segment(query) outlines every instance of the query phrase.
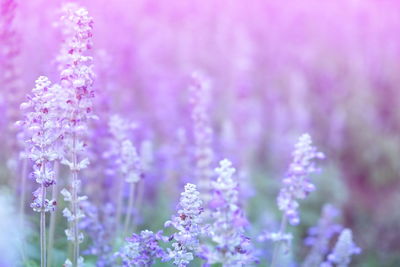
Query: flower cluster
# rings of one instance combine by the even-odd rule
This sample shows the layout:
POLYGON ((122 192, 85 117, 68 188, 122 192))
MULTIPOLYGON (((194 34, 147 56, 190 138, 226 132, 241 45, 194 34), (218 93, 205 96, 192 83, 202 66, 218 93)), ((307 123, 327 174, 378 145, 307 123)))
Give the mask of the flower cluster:
MULTIPOLYGON (((10 122, 14 123, 18 119, 20 115, 18 107, 24 97, 23 83, 21 77, 21 72, 18 66, 17 62, 20 53, 21 41, 15 26, 15 20, 17 9, 17 1, 13 0, 4 0, 0 2, 0 82, 0 86, 2 89, 2 93, 0 96, 0 110, 5 112, 4 115, 7 123, 10 122)), ((6 144, 9 151, 6 152, 14 152, 19 150, 19 146, 17 141, 14 137, 16 134, 14 127, 6 127, 8 140, 6 144)), ((14 157, 8 161, 14 165, 14 157)))
POLYGON ((352 236, 352 231, 349 229, 344 229, 341 233, 333 251, 330 255, 328 255, 327 261, 321 264, 321 267, 334 267, 332 266, 341 267, 346 267, 350 264, 352 255, 361 253, 361 249, 354 244, 352 236))
POLYGON ((210 227, 210 234, 212 241, 217 245, 211 248, 207 246, 203 247, 202 256, 209 264, 221 263, 225 266, 246 266, 255 262, 250 243, 250 239, 244 235, 245 227, 248 223, 242 210, 239 205, 239 188, 238 183, 232 178, 236 170, 232 167, 232 163, 229 160, 225 159, 220 162, 220 166, 215 170, 218 175, 217 180, 212 182, 213 194, 213 198, 210 202, 212 223, 210 227))
POLYGON ((203 204, 200 198, 200 194, 197 190, 195 185, 189 183, 185 185, 184 191, 181 195, 180 201, 178 207, 178 216, 173 217, 172 220, 166 222, 164 227, 173 227, 178 231, 169 238, 175 242, 172 243, 173 249, 168 249, 169 258, 173 259, 174 265, 181 267, 187 266, 194 258, 193 253, 197 252, 199 248, 199 239, 202 232, 203 222, 202 214, 203 210, 203 204))
POLYGON ((117 176, 122 174, 126 178, 130 175, 138 174, 141 169, 140 162, 137 153, 136 149, 130 140, 130 132, 137 127, 134 123, 127 120, 118 115, 112 115, 108 122, 108 129, 110 136, 108 139, 109 145, 108 143, 109 149, 103 153, 103 157, 109 161, 113 163, 107 171, 110 175, 115 175, 117 176))
POLYGON ((96 267, 104 267, 111 266, 114 259, 112 252, 112 247, 110 243, 111 236, 111 231, 113 228, 114 223, 113 218, 114 214, 114 210, 113 206, 109 203, 101 207, 101 209, 96 206, 88 201, 83 201, 81 205, 86 216, 81 220, 79 226, 82 231, 85 231, 91 240, 91 244, 85 252, 84 250, 84 254, 93 255, 97 256, 96 267))
POLYGON ((311 192, 315 190, 315 186, 311 182, 309 176, 317 170, 314 161, 316 159, 321 159, 325 156, 320 152, 318 152, 316 148, 312 146, 312 141, 310 135, 304 133, 299 139, 297 144, 295 146, 295 150, 292 155, 293 159, 288 171, 287 175, 283 180, 283 186, 278 196, 277 201, 279 209, 283 211, 290 224, 295 225, 299 224, 300 221, 298 209, 299 205, 297 199, 303 199, 311 192))
POLYGON ((135 188, 136 185, 143 177, 144 170, 142 162, 135 147, 130 139, 131 137, 130 131, 136 128, 136 124, 125 119, 116 114, 110 117, 108 124, 108 128, 110 136, 108 139, 109 143, 109 148, 103 154, 103 156, 110 164, 107 170, 107 174, 114 178, 113 184, 115 188, 116 196, 115 200, 116 212, 116 227, 118 231, 119 229, 122 215, 126 210, 126 214, 124 226, 124 232, 127 231, 131 223, 131 216, 134 210, 135 188), (128 204, 124 209, 124 181, 129 184, 129 189, 128 204))
POLYGON ((208 200, 206 196, 209 196, 211 183, 212 171, 211 165, 213 161, 212 138, 212 129, 210 123, 207 108, 209 100, 210 82, 202 73, 196 72, 192 74, 192 82, 189 89, 191 93, 191 101, 193 106, 192 110, 193 132, 195 143, 196 177, 200 192, 203 199, 208 200))
POLYGON ((87 10, 74 4, 66 4, 63 8, 64 14, 61 19, 64 36, 65 41, 62 46, 60 55, 58 60, 60 69, 61 87, 65 98, 64 100, 66 113, 69 117, 67 123, 70 132, 83 132, 86 127, 85 122, 91 118, 96 118, 92 113, 92 100, 94 96, 94 92, 92 88, 94 76, 92 60, 91 56, 86 55, 87 51, 92 47, 92 36, 93 20, 88 14, 87 10))
POLYGON ((21 107, 25 112, 25 119, 16 123, 23 127, 25 135, 28 138, 27 143, 29 147, 27 155, 34 163, 32 177, 40 186, 33 194, 34 196, 31 206, 36 212, 47 211, 51 211, 55 209, 56 201, 46 199, 46 189, 55 183, 54 177, 53 162, 61 157, 60 150, 58 144, 60 137, 60 119, 59 115, 56 111, 56 103, 54 100, 54 90, 48 78, 44 76, 40 76, 36 81, 36 85, 32 92, 32 96, 28 96, 28 101, 22 104, 21 107))
POLYGON ((121 142, 129 138, 129 132, 137 127, 135 123, 129 121, 121 117, 120 115, 115 114, 110 117, 110 118, 108 122, 108 127, 113 140, 120 142, 121 142))
MULTIPOLYGON (((260 257, 263 266, 345 267, 360 250, 352 239, 352 232, 335 223, 339 212, 327 205, 302 243, 306 228, 294 225, 309 222, 315 215, 309 210, 303 220, 301 205, 316 188, 313 178, 324 155, 316 147, 307 133, 300 137, 289 160, 280 187, 274 187, 276 181, 263 179, 264 171, 272 176, 283 161, 279 151, 286 151, 286 138, 298 129, 308 129, 325 137, 325 150, 335 155, 326 180, 321 180, 322 194, 316 194, 311 206, 318 207, 328 199, 345 205, 349 226, 361 224, 357 214, 364 216, 375 209, 369 203, 380 203, 376 231, 364 232, 366 241, 378 236, 385 242, 384 250, 396 249, 397 235, 385 228, 396 225, 398 216, 387 209, 396 199, 395 180, 389 179, 377 189, 375 178, 383 174, 381 164, 390 175, 397 172, 396 130, 400 128, 399 114, 387 109, 400 103, 394 96, 395 86, 390 80, 397 80, 400 46, 390 40, 394 32, 379 30, 400 26, 400 12, 386 21, 374 22, 376 15, 382 13, 370 0, 367 4, 330 3, 307 5, 296 0, 290 9, 278 1, 238 1, 224 0, 216 5, 210 0, 173 3, 166 1, 135 1, 134 6, 114 1, 87 1, 101 27, 96 30, 100 43, 93 48, 93 19, 78 1, 64 5, 58 22, 60 36, 50 29, 56 5, 43 1, 0 0, 0 114, 1 149, 0 164, 0 187, 0 228, 10 232, 0 236, 0 251, 6 254, 0 261, 0 267, 17 265, 81 267, 86 266, 185 266, 222 267, 256 266, 260 257), (25 93, 23 82, 42 70, 48 70, 49 78, 41 76, 19 112, 21 131, 17 134, 8 124, 15 121, 15 100, 25 93), (334 28, 355 54, 340 58, 344 45, 332 52, 338 45, 330 35, 318 35, 322 28, 308 23, 322 19, 334 28), (328 14, 336 5, 337 15, 354 16, 354 23, 365 17, 369 27, 348 27, 341 28, 328 14), (379 132, 371 126, 375 122, 384 128, 383 149, 366 144, 379 132), (370 35, 382 37, 388 43, 374 42, 357 52, 355 41, 370 35), (265 32, 262 18, 265 13, 273 14, 272 22, 278 25, 265 32), (349 76, 356 76, 354 89, 362 94, 346 90, 332 93, 331 87, 341 88, 353 85, 349 76), (320 113, 340 109, 321 127, 320 113), (349 204, 346 187, 357 193, 357 203, 349 204), (380 70, 381 64, 364 65, 382 58, 393 63, 380 70), (378 193, 380 187, 389 195, 370 200, 368 193, 378 193), (371 99, 377 107, 363 112, 358 109, 371 99), (40 43, 18 40, 40 35, 40 43), (58 54, 54 61, 42 65, 58 48, 58 54), (195 72, 187 79, 193 67, 203 68, 206 74, 195 72), (370 74, 371 86, 360 75, 363 71, 370 74), (382 87, 383 94, 375 94, 368 87, 382 87), (337 87, 338 74, 345 71, 347 75, 337 87), (332 181, 336 172, 344 176, 344 181, 332 181), (18 203, 20 214, 14 213, 12 200, 18 203), (10 250, 18 238, 18 255, 10 250), (302 53, 289 53, 297 46, 304 48, 302 53), (15 199, 2 199, 9 189, 15 199), (304 32, 292 28, 301 21, 300 29, 312 29, 304 32), (274 206, 282 221, 278 221, 271 210, 274 206), (358 136, 359 129, 367 126, 369 130, 358 136), (370 51, 382 57, 367 58, 370 51), (15 230, 26 232, 27 236, 18 236, 15 230), (19 222, 8 217, 20 215, 19 222), (281 29, 290 41, 281 38, 281 29), (321 61, 322 52, 330 57, 321 61), (32 225, 40 234, 28 230, 32 225), (260 244, 254 241, 253 236, 259 236, 260 244), (220 9, 228 7, 221 17, 220 9), (352 216, 353 209, 362 209, 352 216), (312 12, 324 14, 313 17, 312 12), (106 39, 112 32, 114 39, 106 39)), ((358 264, 368 266, 369 255, 358 264)))
POLYGON ((121 153, 119 161, 120 169, 127 183, 137 183, 140 179, 142 175, 142 168, 141 164, 140 159, 135 148, 130 140, 125 140, 122 144, 121 153))
POLYGON ((166 253, 159 245, 159 241, 165 241, 165 237, 162 236, 161 231, 154 233, 148 230, 144 230, 139 234, 134 234, 129 238, 126 239, 126 244, 122 248, 120 252, 116 253, 118 257, 122 258, 122 265, 128 267, 141 266, 143 267, 152 266, 157 258, 163 260, 167 257, 166 253))
POLYGON ((78 178, 78 173, 89 165, 89 159, 83 155, 86 149, 86 144, 84 141, 84 136, 87 132, 87 120, 96 118, 92 113, 92 101, 94 94, 92 87, 94 75, 93 70, 92 57, 86 55, 87 51, 92 47, 92 36, 93 20, 88 14, 87 10, 75 4, 67 4, 63 6, 63 15, 61 18, 61 23, 65 41, 62 46, 60 55, 58 59, 60 71, 61 84, 60 93, 63 99, 63 104, 62 109, 64 113, 64 147, 65 153, 62 163, 68 166, 72 173, 71 192, 66 189, 61 190, 66 201, 70 202, 70 209, 65 208, 63 213, 70 223, 70 228, 66 230, 67 238, 74 244, 72 263, 74 266, 83 261, 79 255, 79 245, 83 240, 83 234, 79 232, 78 224, 80 219, 85 217, 79 203, 87 198, 85 197, 78 197, 80 182, 78 178))
MULTIPOLYGON (((74 4, 66 4, 63 9, 65 14, 62 17, 63 27, 65 36, 65 40, 60 54, 66 57, 62 64, 61 79, 61 87, 59 88, 60 94, 63 98, 61 102, 65 118, 63 127, 65 132, 64 144, 65 142, 66 155, 71 154, 77 155, 85 151, 86 145, 83 141, 79 140, 79 135, 85 134, 88 119, 96 118, 92 113, 92 99, 94 95, 92 88, 94 74, 92 70, 92 57, 84 55, 91 46, 93 20, 88 14, 87 10, 79 7, 74 4)), ((85 158, 79 162, 75 162, 76 160, 65 157, 62 162, 70 167, 71 171, 79 171, 87 167, 90 162, 85 158)))
MULTIPOLYGON (((0 15, 1 13, 0 20, 0 41, 4 47, 0 52, 0 58, 5 60, 0 60, 1 64, 5 64, 8 62, 4 59, 11 57, 16 52, 14 47, 11 46, 15 44, 14 36, 15 38, 15 31, 11 26, 13 22, 15 15, 15 11, 18 3, 14 0, 3 0, 0 4, 0 15)), ((4 73, 2 79, 7 78, 9 73, 4 73)))
POLYGON ((341 231, 342 226, 336 223, 335 222, 335 218, 339 215, 339 211, 334 207, 332 205, 326 204, 323 208, 322 214, 317 226, 310 228, 308 232, 308 236, 305 240, 305 244, 311 247, 311 249, 303 264, 304 267, 311 266, 319 266, 322 262, 329 250, 329 243, 333 236, 341 231))

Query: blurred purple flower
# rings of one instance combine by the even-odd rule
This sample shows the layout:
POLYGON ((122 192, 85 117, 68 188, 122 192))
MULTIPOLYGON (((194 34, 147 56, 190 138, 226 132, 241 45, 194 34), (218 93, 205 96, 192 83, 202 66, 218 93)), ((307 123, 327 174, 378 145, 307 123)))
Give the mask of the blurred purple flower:
POLYGON ((319 266, 322 262, 329 250, 329 243, 333 236, 341 231, 342 226, 334 222, 336 218, 339 214, 339 212, 334 206, 327 204, 323 208, 321 218, 320 218, 317 226, 310 228, 308 232, 308 236, 305 240, 305 245, 312 247, 303 264, 304 267, 319 266))
POLYGON ((148 230, 143 230, 145 231, 141 231, 140 235, 134 234, 129 238, 126 239, 126 243, 122 249, 115 255, 122 259, 123 266, 130 267, 138 266, 143 267, 152 266, 156 259, 166 260, 167 256, 166 252, 159 246, 159 241, 165 241, 166 238, 163 236, 161 231, 154 233, 148 230))
POLYGON ((80 229, 84 231, 88 235, 91 240, 91 242, 87 250, 83 252, 84 254, 97 256, 96 265, 98 267, 106 267, 111 265, 115 261, 112 251, 111 239, 112 235, 111 232, 114 228, 114 222, 113 218, 114 214, 114 209, 112 205, 108 203, 99 208, 95 206, 88 201, 83 201, 81 205, 86 216, 80 221, 79 225, 80 229))
POLYGON ((333 251, 328 257, 327 261, 321 264, 321 267, 330 267, 334 266, 341 267, 346 267, 350 265, 352 255, 361 253, 361 249, 353 242, 352 233, 351 229, 344 229, 341 233, 333 251))
POLYGON ((317 170, 315 166, 314 160, 324 158, 324 155, 320 152, 318 152, 316 148, 312 146, 312 141, 310 135, 304 133, 299 139, 295 146, 295 150, 292 155, 293 159, 287 175, 283 180, 283 185, 277 199, 279 209, 284 212, 285 215, 288 219, 290 224, 295 225, 299 224, 300 221, 298 209, 299 205, 297 199, 304 199, 311 192, 315 190, 315 186, 310 180, 309 176, 317 170))
POLYGON ((195 161, 196 167, 195 172, 196 180, 199 186, 199 190, 201 193, 202 200, 209 200, 211 186, 212 170, 211 165, 213 162, 213 154, 212 143, 213 133, 208 112, 208 108, 210 93, 210 81, 202 72, 194 72, 192 75, 192 82, 189 89, 191 94, 192 111, 193 131, 195 146, 195 161))

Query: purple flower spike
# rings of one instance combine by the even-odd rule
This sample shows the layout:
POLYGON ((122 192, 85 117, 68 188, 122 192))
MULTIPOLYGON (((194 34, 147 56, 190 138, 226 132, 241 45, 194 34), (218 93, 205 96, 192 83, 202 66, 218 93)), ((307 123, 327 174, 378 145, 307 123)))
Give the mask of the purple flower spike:
POLYGON ((255 262, 249 240, 245 235, 245 227, 248 223, 242 210, 239 205, 239 199, 238 184, 233 178, 236 171, 229 160, 225 159, 220 162, 220 166, 215 170, 218 175, 217 181, 212 182, 213 194, 213 198, 210 203, 211 212, 210 216, 212 221, 209 232, 213 245, 204 245, 202 248, 201 257, 205 259, 208 264, 222 263, 226 266, 247 266, 255 262))
POLYGON ((178 231, 169 238, 175 242, 172 243, 173 249, 168 249, 169 258, 172 259, 175 265, 181 267, 187 266, 194 259, 194 255, 199 249, 199 237, 203 230, 202 228, 203 224, 203 219, 201 215, 203 212, 203 204, 200 198, 200 195, 195 185, 189 183, 185 185, 185 190, 181 195, 180 201, 178 207, 178 215, 172 218, 172 220, 165 223, 166 227, 172 226, 178 231))
POLYGON ((56 204, 55 200, 46 200, 46 189, 55 183, 53 167, 53 162, 62 157, 62 153, 60 149, 59 142, 61 134, 60 124, 62 116, 57 111, 57 107, 55 87, 51 85, 51 83, 48 78, 44 76, 40 76, 36 81, 36 86, 32 90, 32 95, 28 97, 28 101, 21 104, 21 108, 25 113, 25 119, 16 123, 24 129, 24 135, 27 139, 27 157, 31 159, 34 163, 33 170, 31 177, 41 186, 33 194, 33 202, 31 205, 34 211, 41 212, 43 209, 45 212, 54 210, 56 204))
POLYGON ((349 229, 344 229, 341 233, 333 251, 328 257, 328 261, 325 262, 320 266, 325 267, 330 267, 334 266, 341 267, 346 267, 350 265, 352 255, 361 253, 361 249, 355 245, 352 239, 352 231, 349 229))
POLYGON ((140 233, 140 235, 134 234, 130 237, 126 239, 127 242, 120 252, 117 253, 117 256, 121 258, 123 266, 129 267, 140 266, 152 266, 157 258, 165 260, 167 256, 166 252, 159 246, 159 242, 165 240, 161 232, 154 233, 148 230, 145 230, 140 233))
POLYGON ((314 161, 317 159, 321 159, 325 156, 320 152, 318 152, 316 148, 312 146, 312 141, 310 135, 304 134, 299 138, 298 142, 295 146, 295 150, 292 155, 293 156, 293 160, 289 168, 288 174, 283 180, 283 186, 278 196, 277 200, 279 209, 284 212, 291 225, 298 225, 300 221, 298 209, 299 205, 297 199, 303 199, 307 197, 309 193, 313 192, 315 190, 315 186, 311 183, 309 175, 317 171, 314 161))
POLYGON ((311 247, 311 249, 303 264, 304 267, 311 266, 319 266, 322 262, 329 250, 329 245, 331 238, 342 230, 342 226, 334 222, 337 216, 338 218, 339 212, 336 208, 331 205, 327 204, 323 208, 322 214, 317 226, 310 228, 308 232, 308 236, 305 240, 305 244, 311 247))

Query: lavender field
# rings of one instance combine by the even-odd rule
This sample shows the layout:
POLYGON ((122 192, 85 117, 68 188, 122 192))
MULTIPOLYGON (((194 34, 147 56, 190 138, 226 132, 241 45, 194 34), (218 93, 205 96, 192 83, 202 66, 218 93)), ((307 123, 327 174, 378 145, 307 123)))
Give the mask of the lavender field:
POLYGON ((113 0, 50 1, 42 0, 0 0, 0 267, 42 267, 193 266, 216 267, 256 266, 279 267, 399 267, 400 262, 400 2, 393 0, 245 0, 113 0))

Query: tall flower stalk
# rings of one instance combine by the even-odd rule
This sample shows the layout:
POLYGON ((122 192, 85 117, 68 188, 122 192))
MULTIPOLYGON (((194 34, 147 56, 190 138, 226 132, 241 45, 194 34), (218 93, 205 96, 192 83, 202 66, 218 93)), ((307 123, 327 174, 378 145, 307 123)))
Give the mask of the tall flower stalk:
POLYGON ((188 183, 185 187, 184 191, 181 195, 180 201, 178 207, 177 216, 175 216, 169 221, 165 222, 165 227, 173 227, 178 231, 169 238, 174 242, 172 244, 173 248, 172 250, 168 248, 168 257, 173 260, 174 264, 179 267, 183 267, 188 266, 190 262, 194 259, 194 254, 196 254, 200 247, 199 238, 203 231, 203 219, 202 214, 203 210, 203 203, 200 198, 200 194, 197 190, 196 185, 188 183))
POLYGON ((20 35, 16 29, 15 24, 18 7, 17 1, 13 0, 0 0, 0 87, 2 90, 0 97, 0 109, 5 111, 5 125, 4 134, 2 140, 6 145, 4 154, 8 156, 7 164, 11 174, 18 175, 19 180, 12 179, 9 181, 15 183, 10 186, 14 186, 16 190, 20 189, 20 215, 21 226, 23 226, 26 200, 26 179, 28 171, 28 159, 25 155, 25 150, 18 163, 18 152, 24 146, 19 143, 21 139, 22 133, 18 134, 14 126, 14 122, 20 117, 19 105, 23 101, 24 97, 23 83, 21 77, 21 72, 18 63, 21 48, 20 35), (20 188, 16 185, 21 185, 20 188))
POLYGON ((332 266, 341 267, 348 267, 351 261, 352 254, 353 255, 361 253, 361 249, 353 242, 352 231, 346 228, 342 231, 334 248, 332 252, 328 257, 327 261, 321 264, 321 267, 334 267, 332 266))
POLYGON ((56 205, 56 201, 47 199, 47 188, 55 184, 54 176, 53 163, 51 163, 60 157, 60 152, 58 148, 57 143, 61 135, 59 129, 60 118, 56 112, 55 105, 54 88, 51 87, 51 83, 47 77, 41 76, 36 81, 36 85, 32 92, 32 96, 28 96, 28 101, 22 104, 20 107, 26 111, 24 120, 17 123, 24 127, 25 136, 28 137, 27 142, 29 147, 27 156, 34 162, 32 176, 39 185, 39 188, 34 191, 31 206, 33 210, 40 213, 40 237, 41 259, 41 266, 46 267, 47 254, 46 243, 46 212, 54 211, 56 205))
POLYGON ((335 223, 335 219, 339 216, 339 211, 334 207, 332 205, 326 204, 323 208, 321 217, 318 222, 317 226, 311 227, 308 231, 308 236, 305 240, 305 244, 311 247, 310 251, 305 260, 302 266, 305 267, 316 267, 320 266, 329 250, 329 245, 330 241, 333 236, 341 231, 342 227, 340 224, 335 223))
POLYGON ((202 199, 207 202, 210 198, 211 192, 211 181, 213 173, 211 166, 213 161, 212 138, 212 129, 207 108, 210 100, 210 81, 202 74, 198 72, 192 73, 192 82, 189 89, 191 94, 192 112, 191 114, 193 123, 193 133, 195 145, 195 163, 196 167, 195 172, 195 176, 198 184, 202 199))
MULTIPOLYGON (((124 196, 124 183, 126 182, 130 184, 129 193, 129 198, 130 206, 127 213, 128 219, 125 223, 129 223, 130 217, 128 214, 132 212, 134 201, 135 186, 140 180, 142 166, 136 150, 129 138, 129 132, 136 127, 136 125, 123 118, 118 115, 112 115, 108 123, 110 135, 110 147, 103 155, 113 163, 109 172, 116 178, 115 207, 116 205, 116 231, 118 235, 121 228, 121 220, 123 212, 124 196)), ((125 235, 125 231, 128 226, 129 225, 125 225, 123 230, 125 235)))
POLYGON ((278 207, 283 213, 282 221, 281 222, 279 232, 271 234, 271 239, 276 242, 273 253, 272 262, 272 267, 277 266, 277 258, 280 253, 280 247, 282 242, 286 242, 291 239, 291 235, 286 233, 287 222, 292 225, 297 225, 300 221, 298 208, 299 208, 298 199, 303 199, 307 197, 309 193, 315 190, 315 186, 310 180, 310 175, 317 171, 314 161, 317 159, 321 159, 325 156, 313 146, 311 138, 309 134, 302 134, 295 146, 295 149, 292 155, 293 158, 286 176, 283 180, 283 185, 278 196, 277 201, 278 207))
POLYGON ((129 191, 128 202, 125 220, 124 225, 124 229, 123 233, 126 234, 129 228, 131 221, 132 211, 134 207, 135 191, 135 186, 140 180, 142 176, 142 168, 139 156, 138 155, 136 149, 133 145, 131 141, 126 140, 122 143, 121 160, 121 170, 125 178, 125 182, 129 184, 129 191))
MULTIPOLYGON (((48 249, 47 262, 49 266, 52 266, 53 255, 52 253, 54 245, 54 240, 56 227, 57 213, 56 211, 52 213, 51 212, 49 226, 48 245, 48 249)), ((56 201, 58 201, 58 197, 59 191, 57 180, 59 176, 59 170, 60 164, 57 160, 54 164, 54 171, 55 175, 54 176, 55 184, 53 185, 51 194, 52 198, 56 201)))
POLYGON ((78 203, 86 199, 84 196, 79 197, 78 192, 81 183, 79 179, 79 173, 89 165, 89 160, 85 155, 86 145, 84 141, 85 133, 87 128, 88 120, 96 117, 92 113, 92 100, 94 93, 92 88, 94 75, 92 61, 92 57, 86 55, 87 51, 92 47, 92 38, 93 20, 89 15, 87 10, 74 4, 66 4, 63 8, 63 14, 61 20, 65 41, 62 46, 61 53, 58 59, 61 71, 61 92, 65 98, 64 105, 65 118, 64 123, 64 147, 65 151, 62 163, 68 166, 72 175, 71 188, 71 192, 66 189, 61 191, 65 201, 70 202, 70 208, 65 208, 63 212, 64 216, 68 219, 70 226, 66 231, 67 238, 71 241, 73 246, 72 261, 67 258, 66 265, 71 265, 75 267, 83 262, 83 258, 80 257, 80 244, 83 240, 83 235, 79 230, 78 224, 80 219, 85 216, 78 203))
POLYGON ((160 241, 165 241, 165 237, 163 236, 161 231, 154 233, 148 230, 144 230, 139 234, 134 234, 130 237, 126 239, 126 243, 116 255, 122 260, 122 265, 125 267, 144 267, 153 266, 156 259, 166 260, 167 255, 166 254, 162 247, 158 246, 160 241))
POLYGON ((211 215, 212 222, 209 231, 212 240, 213 246, 207 246, 203 247, 202 256, 206 260, 208 264, 212 264, 219 263, 223 266, 246 266, 250 265, 256 261, 250 245, 250 239, 245 236, 245 227, 248 223, 239 204, 239 185, 234 179, 234 175, 236 171, 229 160, 225 159, 220 161, 219 167, 215 171, 218 176, 217 180, 212 182, 213 196, 212 200, 210 201, 211 215))
POLYGON ((90 244, 87 248, 83 253, 97 257, 96 262, 96 267, 104 267, 111 266, 114 260, 114 256, 112 255, 111 232, 114 227, 114 217, 115 213, 114 208, 110 203, 98 207, 94 205, 88 201, 85 201, 80 204, 84 210, 85 216, 80 222, 80 229, 85 232, 88 237, 90 244))
MULTIPOLYGON (((20 113, 18 107, 23 99, 21 92, 24 92, 21 85, 21 77, 17 61, 20 51, 20 42, 18 33, 15 26, 15 20, 17 8, 17 1, 13 0, 0 0, 0 57, 0 86, 2 89, 2 95, 0 95, 0 107, 5 109, 5 119, 9 124, 5 123, 6 129, 6 133, 5 137, 11 137, 6 141, 8 153, 14 153, 19 150, 15 137, 15 129, 7 126, 12 125, 17 120, 20 113)), ((11 157, 10 161, 15 161, 15 157, 11 157)), ((15 170, 15 163, 13 162, 13 166, 15 170)))

